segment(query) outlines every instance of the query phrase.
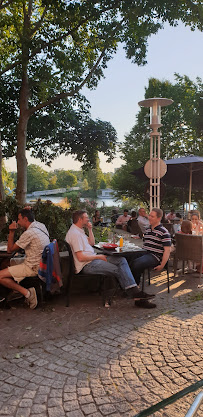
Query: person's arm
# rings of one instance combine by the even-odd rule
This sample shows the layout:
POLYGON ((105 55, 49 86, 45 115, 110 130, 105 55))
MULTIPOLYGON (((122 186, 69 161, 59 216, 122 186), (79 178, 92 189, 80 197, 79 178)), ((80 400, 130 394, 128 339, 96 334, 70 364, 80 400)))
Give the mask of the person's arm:
POLYGON ((121 219, 122 219, 122 215, 121 217, 120 215, 116 221, 116 225, 122 225, 123 223, 121 219))
POLYGON ((99 260, 107 261, 107 257, 106 256, 101 254, 99 255, 100 254, 96 255, 98 254, 87 255, 82 251, 77 251, 79 252, 75 252, 76 258, 77 256, 78 261, 82 262, 86 262, 87 260, 87 262, 92 261, 96 259, 101 259, 99 260))
POLYGON ((155 267, 154 270, 161 271, 164 267, 168 260, 170 255, 171 247, 169 246, 165 246, 164 249, 164 251, 162 259, 161 264, 155 267))
POLYGON ((92 225, 89 221, 87 225, 89 235, 88 240, 89 243, 92 247, 95 243, 95 240, 94 235, 92 229, 92 225))
POLYGON ((12 222, 10 226, 9 224, 9 233, 7 245, 7 252, 10 253, 18 250, 19 248, 19 246, 14 243, 14 237, 16 228, 17 230, 17 226, 16 222, 12 222))

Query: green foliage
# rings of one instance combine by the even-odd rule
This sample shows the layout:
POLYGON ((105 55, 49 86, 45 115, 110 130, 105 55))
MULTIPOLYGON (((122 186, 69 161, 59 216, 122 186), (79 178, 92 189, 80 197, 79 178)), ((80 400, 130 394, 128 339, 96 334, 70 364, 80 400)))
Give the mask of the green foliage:
POLYGON ((95 191, 99 189, 100 189, 100 185, 101 181, 103 178, 103 174, 101 169, 99 165, 99 158, 97 153, 96 160, 96 164, 94 169, 89 169, 85 172, 84 173, 84 178, 86 178, 90 189, 95 191))
POLYGON ((15 187, 14 181, 12 177, 11 173, 9 173, 6 169, 4 163, 2 166, 2 178, 5 194, 11 194, 15 187))
POLYGON ((34 164, 29 164, 27 170, 27 189, 28 193, 30 193, 34 191, 38 191, 45 190, 48 188, 49 181, 48 180, 48 175, 47 171, 46 171, 39 166, 34 164))
MULTIPOLYGON (((51 240, 55 238, 60 241, 64 240, 67 231, 71 224, 72 210, 65 210, 55 205, 51 201, 41 202, 39 199, 32 207, 36 220, 45 224, 49 232, 51 240)), ((14 198, 7 196, 4 202, 0 202, 0 216, 7 215, 7 223, 3 230, 0 231, 0 240, 7 240, 8 231, 8 227, 12 220, 17 221, 19 211, 23 206, 19 204, 14 198)))
POLYGON ((100 182, 100 189, 106 189, 107 185, 106 186, 106 182, 103 177, 100 182))
MULTIPOLYGON (((174 100, 174 103, 168 107, 162 107, 161 123, 164 125, 161 128, 161 159, 165 159, 192 154, 203 156, 203 133, 199 127, 199 122, 201 114, 200 102, 200 98, 203 94, 203 84, 200 78, 197 78, 196 83, 192 82, 187 76, 181 76, 175 73, 175 83, 173 84, 168 81, 160 81, 151 77, 145 94, 145 98, 158 97, 166 97, 174 100)), ((150 196, 147 194, 148 182, 146 177, 146 183, 143 183, 130 174, 137 168, 144 165, 149 158, 150 154, 149 125, 149 108, 142 108, 137 116, 137 121, 130 133, 126 135, 124 143, 120 147, 125 164, 121 168, 117 170, 112 179, 112 186, 118 197, 126 196, 131 196, 144 202, 148 202, 150 196)), ((171 193, 171 187, 167 187, 162 194, 162 205, 171 205, 173 200, 182 202, 185 193, 174 187, 171 193)))
POLYGON ((146 64, 147 42, 149 36, 158 32, 167 20, 172 27, 181 21, 190 26, 192 30, 196 28, 202 29, 202 6, 201 1, 182 1, 177 5, 177 0, 167 1, 153 1, 137 2, 133 0, 117 1, 98 0, 70 1, 63 0, 59 1, 37 0, 30 2, 22 0, 14 0, 6 2, 1 2, 0 19, 0 72, 2 76, 0 80, 0 122, 3 129, 2 136, 5 140, 4 151, 7 156, 13 155, 16 150, 16 141, 15 137, 19 114, 19 100, 21 88, 28 81, 26 94, 29 99, 29 113, 30 119, 28 129, 28 149, 32 149, 33 155, 48 163, 61 152, 74 153, 83 164, 95 162, 95 151, 104 151, 110 158, 114 151, 116 137, 114 129, 107 122, 93 121, 89 118, 85 98, 79 94, 84 84, 91 88, 95 88, 102 77, 108 62, 115 53, 120 43, 124 45, 126 57, 139 65, 146 64), (63 104, 59 101, 68 98, 63 104))
POLYGON ((54 173, 56 175, 57 179, 56 184, 56 188, 66 188, 73 187, 77 185, 77 178, 74 174, 69 171, 65 171, 64 169, 57 169, 59 170, 55 170, 54 173))

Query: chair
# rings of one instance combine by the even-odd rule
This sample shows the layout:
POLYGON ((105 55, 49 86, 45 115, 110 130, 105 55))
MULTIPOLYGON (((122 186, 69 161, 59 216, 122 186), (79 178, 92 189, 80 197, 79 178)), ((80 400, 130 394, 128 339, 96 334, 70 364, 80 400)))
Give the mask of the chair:
MULTIPOLYGON (((163 269, 165 269, 167 273, 167 282, 168 294, 170 291, 169 274, 169 267, 168 260, 163 269)), ((145 279, 145 270, 143 271, 142 280, 142 291, 144 291, 145 279)), ((147 268, 148 276, 148 285, 150 285, 151 274, 150 276, 150 274, 152 270, 151 268, 147 268)))
POLYGON ((98 292, 102 295, 102 302, 104 306, 107 300, 110 305, 111 303, 111 299, 115 292, 115 280, 113 276, 112 278, 112 275, 103 274, 102 272, 98 274, 85 274, 81 272, 77 274, 75 272, 74 258, 73 257, 72 250, 69 244, 65 241, 64 243, 65 247, 69 254, 68 268, 67 271, 68 272, 67 277, 67 285, 66 289, 67 299, 67 308, 70 304, 70 296, 72 284, 73 280, 79 279, 83 279, 88 277, 99 280, 98 292), (114 285, 111 285, 111 289, 109 284, 112 284, 112 280, 113 280, 114 285))
POLYGON ((200 277, 201 279, 202 269, 203 247, 203 236, 198 236, 178 233, 177 232, 175 236, 176 240, 176 251, 174 257, 174 276, 176 275, 177 267, 178 260, 182 260, 182 271, 184 275, 184 262, 187 261, 191 261, 195 262, 200 263, 200 277))

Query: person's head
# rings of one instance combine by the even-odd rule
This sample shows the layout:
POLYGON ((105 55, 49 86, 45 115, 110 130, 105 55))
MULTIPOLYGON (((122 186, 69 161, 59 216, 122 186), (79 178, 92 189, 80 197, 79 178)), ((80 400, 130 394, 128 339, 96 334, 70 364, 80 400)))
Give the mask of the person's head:
POLYGON ((35 220, 34 217, 34 215, 31 209, 27 208, 25 208, 20 210, 18 216, 18 220, 17 222, 20 227, 27 229, 31 223, 35 220))
POLYGON ((192 224, 190 220, 183 220, 182 224, 181 225, 181 232, 187 234, 192 234, 192 224))
POLYGON ((74 212, 72 217, 73 219, 73 223, 77 225, 78 227, 83 228, 85 226, 86 226, 89 221, 89 217, 86 211, 87 210, 78 210, 74 212))
POLYGON ((176 218, 182 219, 181 218, 181 214, 180 213, 176 213, 176 218))
POLYGON ((124 216, 127 217, 128 213, 128 209, 125 209, 124 212, 124 216))
POLYGON ((171 214, 174 214, 175 212, 176 211, 172 208, 170 211, 171 214))
POLYGON ((136 211, 132 211, 131 213, 131 217, 134 218, 138 217, 137 216, 137 215, 136 211))
POLYGON ((139 216, 144 217, 146 216, 146 212, 144 208, 141 207, 138 212, 139 214, 139 216))
POLYGON ((151 226, 154 227, 155 227, 160 223, 163 216, 163 211, 161 209, 157 208, 153 208, 149 215, 149 221, 151 226))
POLYGON ((192 223, 194 223, 198 224, 199 220, 199 214, 198 213, 194 213, 193 215, 192 213, 191 219, 192 223))
POLYGON ((95 210, 95 215, 93 216, 97 217, 100 217, 100 211, 99 210, 95 210))

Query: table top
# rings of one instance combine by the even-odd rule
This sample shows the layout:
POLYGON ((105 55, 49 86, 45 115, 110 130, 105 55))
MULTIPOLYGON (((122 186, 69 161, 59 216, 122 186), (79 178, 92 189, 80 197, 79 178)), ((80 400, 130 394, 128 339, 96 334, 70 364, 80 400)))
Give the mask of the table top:
MULTIPOLYGON (((101 252, 106 255, 123 255, 136 252, 140 252, 144 251, 141 246, 136 244, 137 243, 136 240, 134 244, 134 242, 124 242, 124 243, 123 247, 118 247, 114 249, 107 249, 102 247, 102 243, 106 244, 104 243, 106 242, 100 242, 100 244, 96 245, 94 245, 94 248, 99 251, 100 254, 101 252)), ((141 239, 138 239, 142 242, 140 243, 143 243, 141 239)))

